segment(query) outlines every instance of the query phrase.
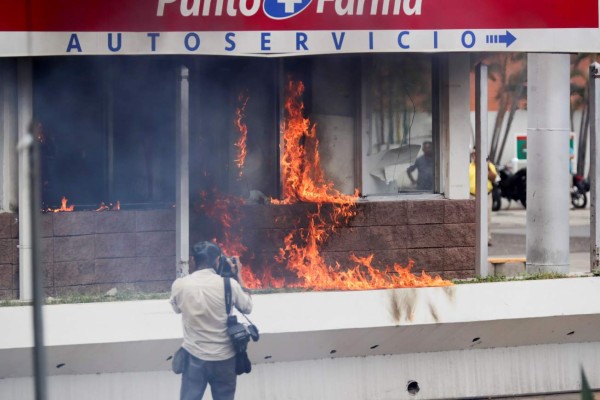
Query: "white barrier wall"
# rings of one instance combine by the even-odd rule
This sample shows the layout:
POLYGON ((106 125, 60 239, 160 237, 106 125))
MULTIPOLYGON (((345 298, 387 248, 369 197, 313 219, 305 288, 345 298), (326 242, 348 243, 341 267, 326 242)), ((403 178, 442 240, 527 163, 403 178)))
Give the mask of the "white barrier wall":
MULTIPOLYGON (((255 295, 254 321, 261 330, 261 341, 250 344, 250 357, 254 364, 253 373, 239 377, 239 399, 441 399, 465 397, 575 391, 580 387, 580 365, 584 368, 593 387, 600 388, 600 278, 572 278, 552 280, 461 285, 448 288, 403 289, 354 292, 325 292, 255 295), (414 395, 407 392, 408 381, 417 381, 420 391, 414 395)), ((171 312, 166 300, 46 306, 45 311, 48 360, 50 399, 177 399, 179 378, 169 371, 169 355, 179 346, 181 331, 179 317, 171 312)), ((0 323, 5 329, 0 340, 0 399, 32 400, 30 311, 29 307, 0 308, 0 323)))

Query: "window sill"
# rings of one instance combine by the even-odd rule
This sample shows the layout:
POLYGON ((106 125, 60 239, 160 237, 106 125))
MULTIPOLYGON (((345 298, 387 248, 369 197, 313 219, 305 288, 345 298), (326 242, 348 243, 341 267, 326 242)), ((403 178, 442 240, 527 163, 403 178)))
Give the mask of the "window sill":
POLYGON ((435 193, 431 193, 415 192, 413 193, 406 192, 402 193, 385 195, 369 195, 360 198, 359 202, 377 202, 396 201, 417 200, 415 201, 426 200, 440 200, 445 199, 444 194, 435 193))

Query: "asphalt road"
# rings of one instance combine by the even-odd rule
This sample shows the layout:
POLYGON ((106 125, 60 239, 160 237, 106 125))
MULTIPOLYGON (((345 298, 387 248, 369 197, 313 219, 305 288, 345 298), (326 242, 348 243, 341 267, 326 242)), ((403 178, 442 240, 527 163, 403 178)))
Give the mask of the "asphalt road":
MULTIPOLYGON (((492 245, 488 250, 489 256, 509 256, 526 257, 526 210, 519 204, 513 202, 509 205, 504 203, 502 209, 492 213, 491 229, 492 233, 492 245)), ((589 272, 590 260, 590 211, 588 207, 584 209, 573 209, 569 210, 570 230, 570 256, 571 272, 589 272)))

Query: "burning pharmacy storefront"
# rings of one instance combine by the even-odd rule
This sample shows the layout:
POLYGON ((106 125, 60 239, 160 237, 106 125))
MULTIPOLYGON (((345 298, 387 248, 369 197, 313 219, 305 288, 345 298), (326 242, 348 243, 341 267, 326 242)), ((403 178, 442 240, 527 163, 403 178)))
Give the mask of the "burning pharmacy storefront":
MULTIPOLYGON (((199 58, 194 60, 178 58, 50 58, 33 60, 33 108, 35 132, 41 146, 43 187, 44 257, 49 295, 60 295, 70 292, 103 292, 115 287, 129 287, 149 291, 167 291, 175 276, 176 160, 177 71, 179 63, 190 63, 190 123, 189 156, 190 242, 215 239, 230 254, 240 254, 247 269, 246 283, 253 288, 359 289, 449 284, 441 280, 474 275, 474 203, 470 200, 449 200, 434 192, 439 171, 433 173, 424 189, 412 184, 406 169, 422 156, 421 146, 430 141, 439 152, 439 140, 434 138, 433 93, 440 90, 434 76, 439 60, 432 56, 350 56, 344 55, 277 60, 199 58)), ((415 171, 412 176, 421 183, 425 172, 415 171)), ((430 154, 427 159, 433 171, 437 158, 430 154)))
MULTIPOLYGON (((158 0, 152 4, 91 2, 85 9, 67 0, 56 6, 41 1, 9 5, 1 17, 4 136, 5 150, 30 131, 40 144, 42 162, 43 254, 48 295, 60 295, 69 292, 99 292, 123 286, 150 291, 167 291, 178 267, 187 262, 189 242, 214 239, 230 254, 240 254, 248 268, 246 280, 251 288, 359 289, 450 284, 443 279, 471 277, 475 274, 475 204, 467 189, 468 149, 473 140, 469 101, 470 51, 519 50, 554 51, 593 31, 598 13, 578 13, 536 2, 498 6, 492 19, 489 4, 467 0, 454 1, 442 12, 438 4, 424 0, 373 1, 217 2, 158 0), (562 36, 548 41, 549 27, 565 28, 562 36)), ((27 263, 26 214, 3 214, 1 297, 19 298, 20 271, 27 263)), ((3 209, 17 211, 17 177, 24 173, 14 152, 4 151, 3 209)))

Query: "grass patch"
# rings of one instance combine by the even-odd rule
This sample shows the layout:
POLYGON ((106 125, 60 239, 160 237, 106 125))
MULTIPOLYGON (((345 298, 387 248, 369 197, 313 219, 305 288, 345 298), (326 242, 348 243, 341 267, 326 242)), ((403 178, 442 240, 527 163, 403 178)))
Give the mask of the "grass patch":
POLYGON ((18 302, 15 300, 3 300, 1 301, 0 302, 0 307, 6 307, 18 305, 19 304, 12 304, 18 302))
MULTIPOLYGON (((144 300, 169 299, 171 293, 147 293, 130 290, 126 290, 122 291, 118 291, 113 297, 105 294, 77 294, 79 293, 68 294, 60 298, 54 298, 50 297, 45 299, 44 304, 48 305, 63 304, 93 303, 100 302, 108 302, 129 301, 144 300)), ((0 302, 0 307, 17 306, 28 306, 32 305, 32 301, 8 300, 4 300, 0 302)))
MULTIPOLYGON (((108 295, 104 293, 90 294, 84 294, 76 293, 68 294, 60 298, 49 298, 45 299, 45 305, 108 302, 129 301, 154 300, 168 300, 170 296, 170 292, 154 293, 141 292, 131 289, 122 289, 114 295, 108 295)), ((553 272, 542 272, 544 273, 524 274, 513 277, 499 276, 477 277, 466 279, 457 279, 451 281, 458 285, 463 284, 486 283, 537 280, 572 278, 591 276, 589 275, 574 276, 553 272)), ((264 294, 313 292, 313 290, 301 288, 267 288, 263 289, 255 289, 250 291, 252 295, 264 294)), ((0 300, 0 307, 29 306, 33 303, 29 301, 11 300, 0 300)), ((600 268, 591 272, 592 276, 600 276, 600 268)))
MULTIPOLYGON (((170 292, 155 293, 141 292, 131 289, 124 290, 118 290, 115 295, 108 295, 104 293, 95 293, 87 294, 75 293, 67 294, 59 298, 50 297, 45 299, 44 305, 69 304, 130 301, 155 300, 168 300, 170 297, 170 292)), ((277 289, 268 288, 264 289, 251 290, 251 294, 264 294, 279 293, 302 292, 307 292, 308 290, 299 288, 277 289)), ((0 300, 0 307, 31 306, 32 301, 10 300, 0 300)))
POLYGON ((46 299, 45 304, 51 305, 54 304, 89 303, 102 302, 108 302, 127 301, 146 300, 169 299, 170 293, 165 292, 161 293, 148 293, 129 290, 119 291, 114 295, 98 294, 70 294, 61 298, 50 298, 46 299))
POLYGON ((519 281, 540 280, 553 279, 574 278, 574 276, 569 276, 569 275, 556 272, 539 272, 541 273, 527 274, 522 274, 514 277, 498 276, 478 277, 461 280, 453 280, 453 283, 458 284, 487 283, 498 282, 519 281))

